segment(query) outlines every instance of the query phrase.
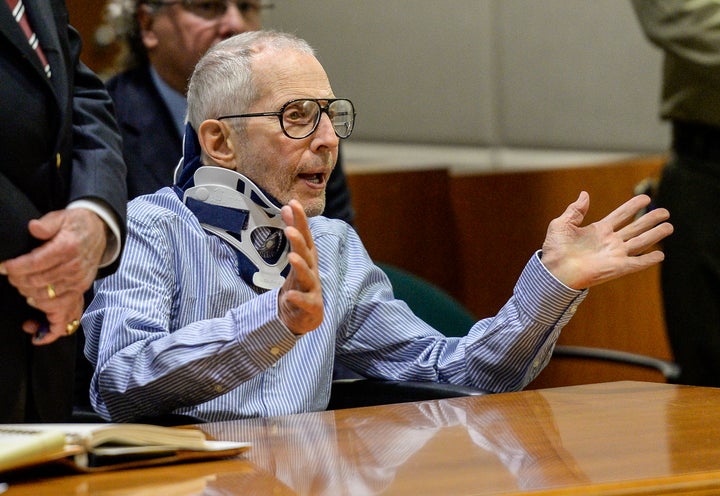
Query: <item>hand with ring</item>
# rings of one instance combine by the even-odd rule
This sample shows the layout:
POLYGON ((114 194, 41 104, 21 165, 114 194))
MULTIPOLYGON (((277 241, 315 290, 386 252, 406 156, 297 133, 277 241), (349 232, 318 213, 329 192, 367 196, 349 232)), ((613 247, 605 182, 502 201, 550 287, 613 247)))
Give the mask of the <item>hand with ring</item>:
MULTIPOLYGON (((54 304, 58 305, 51 310, 46 312, 47 322, 43 323, 32 320, 25 321, 22 326, 23 331, 33 336, 33 345, 47 345, 63 337, 71 336, 77 331, 80 326, 80 317, 84 309, 84 296, 80 293, 70 292, 56 293, 55 297, 50 300, 54 304)), ((47 297, 49 298, 50 288, 49 284, 47 297)))
MULTIPOLYGON (((10 260, 0 260, 0 275, 6 276, 9 283, 16 288, 19 294, 25 297, 28 304, 46 314, 48 324, 47 334, 33 339, 34 344, 48 344, 76 329, 73 323, 83 314, 83 294, 92 285, 107 244, 106 224, 93 212, 82 207, 49 212, 40 218, 30 221, 28 228, 31 235, 41 241, 41 245, 29 252, 10 260)), ((43 332, 41 322, 26 321, 22 326, 24 331, 34 335, 39 331, 43 332)))
POLYGON ((79 327, 80 323, 78 319, 75 319, 66 325, 66 335, 69 336, 75 333, 79 327))

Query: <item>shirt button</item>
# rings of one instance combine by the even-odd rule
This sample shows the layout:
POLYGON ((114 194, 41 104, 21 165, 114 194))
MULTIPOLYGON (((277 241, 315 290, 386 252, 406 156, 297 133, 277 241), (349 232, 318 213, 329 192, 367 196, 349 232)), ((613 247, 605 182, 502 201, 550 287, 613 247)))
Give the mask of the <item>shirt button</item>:
POLYGON ((533 362, 533 369, 535 370, 539 368, 540 366, 540 360, 536 358, 533 362))
POLYGON ((224 389, 222 385, 218 384, 214 386, 214 390, 219 393, 222 393, 224 389))
POLYGON ((62 160, 61 157, 60 153, 57 153, 56 156, 56 167, 59 168, 60 168, 62 160))
POLYGON ((574 314, 576 311, 578 307, 578 305, 574 304, 568 310, 568 311, 570 314, 574 314))
POLYGON ((275 356, 277 356, 280 352, 280 348, 276 346, 274 346, 270 349, 270 353, 275 356))

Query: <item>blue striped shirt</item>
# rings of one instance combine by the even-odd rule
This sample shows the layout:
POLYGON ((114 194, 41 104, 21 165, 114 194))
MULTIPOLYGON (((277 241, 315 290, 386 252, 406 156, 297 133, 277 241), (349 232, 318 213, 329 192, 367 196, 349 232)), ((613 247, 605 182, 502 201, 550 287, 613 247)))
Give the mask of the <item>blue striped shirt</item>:
POLYGON ((90 392, 93 407, 105 418, 121 422, 171 412, 188 414, 210 421, 323 410, 327 407, 335 358, 363 376, 393 380, 432 381, 472 386, 494 392, 520 390, 545 367, 557 337, 587 292, 566 288, 545 269, 535 253, 523 271, 511 298, 496 316, 476 322, 465 338, 447 338, 415 316, 404 302, 394 299, 390 282, 380 268, 374 265, 354 230, 344 222, 320 217, 310 218, 310 226, 317 250, 324 305, 324 323, 302 337, 294 336, 278 317, 278 289, 258 294, 238 276, 236 252, 225 242, 206 232, 169 187, 129 202, 127 243, 119 271, 95 284, 96 295, 81 321, 87 337, 85 353, 95 366, 90 392))

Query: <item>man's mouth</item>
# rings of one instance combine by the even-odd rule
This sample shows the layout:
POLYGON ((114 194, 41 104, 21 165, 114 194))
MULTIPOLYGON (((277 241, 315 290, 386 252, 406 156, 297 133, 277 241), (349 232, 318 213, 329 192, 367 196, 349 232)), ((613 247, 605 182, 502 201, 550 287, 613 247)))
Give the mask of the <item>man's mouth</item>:
POLYGON ((298 175, 299 178, 307 182, 318 185, 323 185, 325 182, 325 175, 319 172, 317 173, 302 173, 298 175))

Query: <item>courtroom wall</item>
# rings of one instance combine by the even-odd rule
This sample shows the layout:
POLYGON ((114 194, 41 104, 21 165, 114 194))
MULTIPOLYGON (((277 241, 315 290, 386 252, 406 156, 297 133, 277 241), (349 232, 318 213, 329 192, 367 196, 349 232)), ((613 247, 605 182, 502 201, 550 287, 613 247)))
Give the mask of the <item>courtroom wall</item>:
POLYGON ((530 148, 655 152, 664 150, 668 141, 667 126, 660 123, 657 114, 662 54, 645 40, 628 0, 301 0, 275 0, 275 8, 265 16, 266 26, 295 32, 315 45, 328 72, 336 94, 350 97, 356 103, 359 115, 353 141, 379 141, 530 148))
MULTIPOLYGON (((265 14, 265 26, 295 32, 312 43, 329 73, 336 94, 352 98, 359 111, 353 142, 389 142, 492 147, 641 152, 662 152, 668 144, 668 126, 659 122, 657 114, 662 55, 644 38, 628 0, 264 0, 276 6, 265 14)), ((102 70, 113 51, 99 46, 95 39, 103 0, 67 0, 72 20, 85 39, 84 60, 96 70, 102 70)))

